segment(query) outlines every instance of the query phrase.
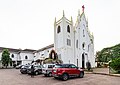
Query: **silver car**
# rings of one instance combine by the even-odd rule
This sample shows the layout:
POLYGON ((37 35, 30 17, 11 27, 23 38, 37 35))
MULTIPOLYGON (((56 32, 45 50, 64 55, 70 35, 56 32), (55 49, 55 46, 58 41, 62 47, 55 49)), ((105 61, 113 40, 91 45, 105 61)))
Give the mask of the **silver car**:
POLYGON ((42 74, 43 72, 44 76, 52 76, 52 68, 56 65, 54 64, 44 64, 42 70, 42 74))
MULTIPOLYGON (((43 66, 41 65, 34 65, 34 74, 37 75, 42 74, 42 70, 43 66)), ((31 66, 29 66, 28 70, 27 68, 27 73, 30 74, 31 74, 31 66)))

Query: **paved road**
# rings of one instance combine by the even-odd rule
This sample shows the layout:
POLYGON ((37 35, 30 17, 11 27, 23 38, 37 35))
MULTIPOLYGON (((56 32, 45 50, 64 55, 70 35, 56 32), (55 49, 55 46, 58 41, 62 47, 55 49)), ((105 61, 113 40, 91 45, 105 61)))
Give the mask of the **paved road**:
POLYGON ((34 76, 36 77, 32 78, 28 75, 21 74, 18 69, 0 69, 0 85, 119 85, 120 83, 120 77, 109 76, 105 75, 91 74, 85 74, 84 78, 77 78, 71 79, 67 81, 65 81, 57 80, 52 77, 45 77, 42 75, 34 76))

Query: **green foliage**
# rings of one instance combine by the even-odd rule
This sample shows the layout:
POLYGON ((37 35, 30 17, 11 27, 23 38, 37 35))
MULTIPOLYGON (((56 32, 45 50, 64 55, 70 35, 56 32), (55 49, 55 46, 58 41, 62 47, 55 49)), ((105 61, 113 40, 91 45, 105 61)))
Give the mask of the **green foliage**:
POLYGON ((118 71, 120 71, 120 58, 116 58, 111 61, 113 62, 110 62, 110 67, 115 70, 118 71))
POLYGON ((96 54, 96 57, 99 63, 100 62, 107 62, 115 58, 119 58, 120 56, 120 44, 110 47, 106 48, 103 48, 100 52, 99 50, 96 54))
POLYGON ((49 58, 44 61, 46 63, 52 63, 53 61, 54 60, 49 58))
POLYGON ((12 61, 10 57, 10 53, 9 53, 8 49, 4 49, 2 53, 2 59, 1 57, 2 65, 5 66, 7 69, 8 64, 12 61))
POLYGON ((44 59, 44 63, 63 63, 62 60, 56 59, 56 60, 48 58, 45 60, 44 59))

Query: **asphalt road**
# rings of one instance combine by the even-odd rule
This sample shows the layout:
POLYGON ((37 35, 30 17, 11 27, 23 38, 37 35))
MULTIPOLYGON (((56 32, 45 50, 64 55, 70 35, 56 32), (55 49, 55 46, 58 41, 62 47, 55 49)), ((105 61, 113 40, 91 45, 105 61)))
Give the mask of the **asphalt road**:
POLYGON ((42 75, 34 76, 36 77, 32 78, 29 75, 25 74, 21 74, 19 71, 19 69, 0 69, 0 85, 119 85, 120 83, 120 77, 109 76, 105 75, 91 74, 85 74, 84 78, 78 78, 70 79, 67 81, 57 80, 52 77, 45 77, 42 75))

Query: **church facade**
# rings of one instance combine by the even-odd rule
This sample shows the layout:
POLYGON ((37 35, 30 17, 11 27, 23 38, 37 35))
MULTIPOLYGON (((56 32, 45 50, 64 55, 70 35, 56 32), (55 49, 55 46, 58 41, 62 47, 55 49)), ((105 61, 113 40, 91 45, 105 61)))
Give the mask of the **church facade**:
POLYGON ((63 17, 59 20, 57 22, 55 18, 54 27, 54 44, 55 44, 54 46, 55 50, 58 55, 58 58, 64 62, 65 63, 71 63, 75 64, 80 67, 85 68, 86 68, 86 62, 90 62, 92 67, 95 67, 95 63, 94 50, 94 38, 92 34, 90 34, 90 32, 88 28, 88 21, 86 19, 84 12, 84 7, 82 7, 83 10, 81 15, 80 12, 78 12, 77 21, 75 24, 76 25, 73 25, 73 21, 71 16, 71 20, 69 20, 65 17, 64 10, 63 13, 63 17))

